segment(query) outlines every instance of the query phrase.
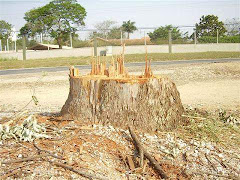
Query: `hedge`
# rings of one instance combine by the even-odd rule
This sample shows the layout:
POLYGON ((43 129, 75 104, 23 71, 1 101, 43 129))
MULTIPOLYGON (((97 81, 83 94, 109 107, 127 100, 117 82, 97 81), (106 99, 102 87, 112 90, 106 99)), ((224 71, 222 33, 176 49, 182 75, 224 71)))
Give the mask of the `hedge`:
MULTIPOLYGON (((240 43, 240 35, 236 36, 229 36, 219 37, 219 38, 218 42, 221 43, 240 43)), ((203 36, 205 37, 201 37, 197 39, 199 43, 216 43, 217 41, 217 37, 207 36, 203 36)))

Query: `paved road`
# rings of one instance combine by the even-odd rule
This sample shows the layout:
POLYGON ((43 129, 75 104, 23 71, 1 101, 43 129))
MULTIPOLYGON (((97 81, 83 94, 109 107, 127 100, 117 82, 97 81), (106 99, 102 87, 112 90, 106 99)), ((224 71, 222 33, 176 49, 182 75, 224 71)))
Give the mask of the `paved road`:
MULTIPOLYGON (((240 59, 217 59, 213 60, 185 60, 167 61, 156 61, 152 62, 152 64, 153 66, 158 65, 168 65, 193 64, 212 63, 231 62, 240 62, 240 59)), ((0 71, 0 75, 4 75, 19 74, 31 73, 46 72, 55 72, 66 71, 70 68, 68 67, 48 67, 46 68, 38 68, 20 69, 1 70, 0 71)), ((143 62, 139 63, 126 63, 125 66, 128 67, 144 66, 146 64, 143 62)), ((84 65, 80 66, 74 66, 80 69, 90 69, 90 66, 88 65, 84 65)))

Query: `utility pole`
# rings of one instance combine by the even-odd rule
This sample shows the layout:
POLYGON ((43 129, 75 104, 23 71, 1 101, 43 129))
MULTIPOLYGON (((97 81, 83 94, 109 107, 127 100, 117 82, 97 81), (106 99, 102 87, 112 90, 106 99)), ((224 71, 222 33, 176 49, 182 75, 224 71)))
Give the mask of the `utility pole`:
POLYGON ((123 31, 121 29, 121 45, 123 45, 123 31))
POLYGON ((146 34, 144 30, 144 41, 145 47, 147 45, 146 38, 146 34))
POLYGON ((23 60, 26 60, 26 35, 23 35, 23 60))
POLYGON ((219 32, 217 28, 217 45, 219 41, 219 32))
POLYGON ((70 31, 70 43, 71 49, 73 47, 72 34, 70 31))
POLYGON ((97 57, 97 41, 96 32, 92 33, 94 34, 94 56, 97 57))
POLYGON ((40 43, 43 43, 43 35, 44 34, 40 33, 40 43))
POLYGON ((15 52, 17 52, 17 41, 16 40, 14 41, 15 47, 15 52))
POLYGON ((195 28, 194 35, 194 43, 196 46, 197 42, 197 35, 196 30, 195 28))
POLYGON ((172 33, 171 35, 172 31, 170 29, 169 32, 169 53, 172 53, 172 33))
POLYGON ((0 51, 2 51, 2 43, 0 38, 0 51))
POLYGON ((7 50, 9 53, 9 39, 7 37, 7 50))

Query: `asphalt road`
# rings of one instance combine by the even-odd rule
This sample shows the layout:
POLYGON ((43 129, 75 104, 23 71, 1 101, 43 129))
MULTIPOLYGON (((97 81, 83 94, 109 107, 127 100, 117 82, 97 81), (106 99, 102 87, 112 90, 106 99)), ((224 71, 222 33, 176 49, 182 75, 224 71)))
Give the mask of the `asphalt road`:
MULTIPOLYGON (((213 63, 232 62, 240 62, 240 59, 215 59, 213 60, 183 60, 165 61, 155 61, 151 63, 153 65, 151 66, 160 65, 175 65, 190 64, 194 64, 213 63)), ((0 75, 7 75, 22 74, 29 73, 48 72, 55 72, 66 71, 70 68, 68 67, 48 67, 44 68, 44 67, 42 68, 37 68, 19 69, 14 69, 4 70, 0 70, 0 75)), ((145 62, 141 62, 137 63, 126 63, 125 66, 128 67, 145 66, 145 62)), ((90 69, 90 66, 88 65, 83 65, 79 66, 74 66, 80 69, 90 69)))

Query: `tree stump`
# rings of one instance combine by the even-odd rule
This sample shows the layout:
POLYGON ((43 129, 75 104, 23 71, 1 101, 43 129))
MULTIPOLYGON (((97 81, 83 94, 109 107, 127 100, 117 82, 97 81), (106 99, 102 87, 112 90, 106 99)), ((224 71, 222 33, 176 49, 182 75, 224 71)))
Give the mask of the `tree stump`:
POLYGON ((143 131, 171 130, 183 124, 182 114, 184 110, 180 99, 180 95, 174 83, 166 77, 159 77, 151 75, 150 62, 146 63, 145 74, 142 76, 129 76, 124 66, 124 62, 120 57, 117 61, 117 68, 114 61, 107 71, 105 64, 98 61, 93 61, 92 66, 92 70, 90 75, 78 76, 78 69, 72 68, 70 70, 70 92, 67 100, 61 111, 61 115, 65 118, 69 118, 80 121, 84 123, 100 123, 104 125, 109 124, 119 127, 127 128, 129 125, 143 131))

